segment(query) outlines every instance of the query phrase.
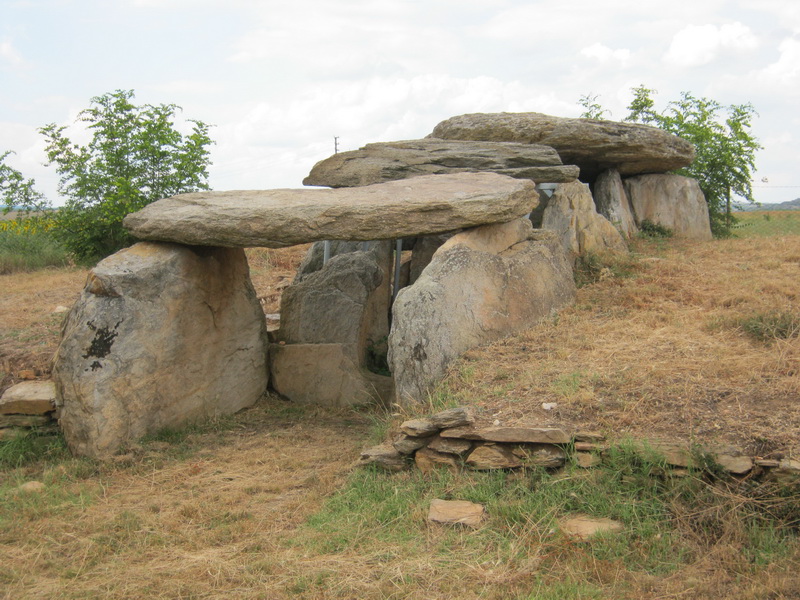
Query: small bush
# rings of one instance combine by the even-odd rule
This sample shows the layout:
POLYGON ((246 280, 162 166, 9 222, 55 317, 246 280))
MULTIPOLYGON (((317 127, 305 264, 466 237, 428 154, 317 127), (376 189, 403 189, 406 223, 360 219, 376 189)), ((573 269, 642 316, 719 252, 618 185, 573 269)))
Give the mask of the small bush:
POLYGON ((620 254, 614 253, 600 254, 588 252, 578 257, 574 265, 573 272, 576 285, 580 288, 593 283, 609 279, 630 277, 634 274, 636 265, 635 260, 630 254, 620 254))
POLYGON ((640 236, 644 238, 669 238, 673 237, 674 233, 672 229, 648 220, 643 220, 639 226, 640 232, 640 236))

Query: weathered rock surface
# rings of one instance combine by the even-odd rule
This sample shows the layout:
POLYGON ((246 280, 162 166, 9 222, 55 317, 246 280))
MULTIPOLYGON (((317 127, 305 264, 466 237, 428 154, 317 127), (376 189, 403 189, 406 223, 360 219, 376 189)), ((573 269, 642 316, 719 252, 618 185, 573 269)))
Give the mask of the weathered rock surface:
POLYGON ((517 447, 512 450, 513 454, 520 459, 525 467, 538 467, 550 469, 558 468, 564 465, 566 461, 566 453, 563 448, 549 444, 525 444, 517 447))
POLYGON ((558 240, 550 232, 534 231, 526 218, 515 222, 478 228, 457 234, 440 248, 415 284, 400 291, 394 303, 392 330, 389 339, 389 365, 394 375, 398 402, 423 401, 430 387, 443 376, 450 363, 468 349, 512 334, 532 326, 539 320, 573 301, 575 289, 570 262, 558 240))
POLYGON ((424 447, 416 452, 414 456, 416 467, 423 473, 428 474, 432 472, 437 468, 443 467, 455 472, 459 470, 460 466, 459 460, 455 455, 447 453, 442 453, 427 447, 424 447))
POLYGON ((33 415, 42 415, 55 410, 56 393, 55 384, 51 381, 23 381, 7 389, 0 399, 0 415, 10 414, 33 415))
POLYGON ((600 120, 562 118, 536 113, 477 113, 453 117, 438 124, 429 137, 454 140, 497 141, 547 145, 556 149, 563 163, 578 165, 582 181, 591 181, 604 170, 615 168, 624 176, 645 173, 662 173, 689 165, 694 160, 694 147, 688 142, 660 129, 644 125, 600 120))
POLYGON ((320 270, 307 274, 284 290, 281 299, 281 326, 275 337, 287 344, 341 344, 345 349, 354 351, 352 357, 359 367, 365 365, 368 349, 384 344, 389 331, 390 280, 391 242, 387 241, 375 246, 373 250, 351 252, 335 256, 320 270))
POLYGON ((626 239, 633 237, 638 232, 630 203, 621 177, 616 169, 611 169, 601 173, 596 180, 593 187, 593 196, 597 212, 608 220, 620 233, 626 239))
POLYGON ((338 153, 316 164, 302 184, 311 186, 354 187, 426 175, 468 172, 490 171, 517 178, 530 179, 539 182, 562 182, 573 181, 578 177, 579 169, 573 165, 563 166, 558 154, 553 148, 541 145, 493 142, 424 139, 370 144, 358 150, 338 153))
POLYGON ((204 192, 179 195, 158 201, 124 218, 124 226, 140 239, 170 241, 184 244, 232 247, 282 247, 323 240, 365 241, 440 233, 490 223, 505 222, 529 213, 539 201, 533 182, 486 172, 425 176, 356 188, 340 189, 293 189, 258 191, 204 192))
POLYGON ((700 240, 711 240, 712 236, 707 203, 697 181, 691 178, 670 174, 646 175, 628 178, 623 182, 633 210, 636 221, 639 228, 645 220, 671 229, 676 237, 700 240))
POLYGON ((471 468, 477 470, 511 469, 520 467, 524 464, 513 452, 510 448, 498 445, 483 445, 475 448, 468 456, 465 462, 471 468))
POLYGON ((395 449, 388 445, 382 445, 370 448, 362 452, 360 457, 362 465, 374 465, 389 471, 400 471, 408 467, 408 464, 403 456, 395 449))
MULTIPOLYGON (((309 274, 319 271, 323 268, 324 258, 324 242, 315 242, 309 249, 298 268, 293 283, 297 283, 301 281, 309 274)), ((339 240, 331 240, 329 250, 329 259, 339 255, 362 251, 374 251, 379 244, 392 243, 385 240, 378 241, 358 242, 339 240)))
POLYGON ((420 437, 410 436, 406 434, 401 434, 392 442, 392 446, 401 454, 406 455, 410 455, 427 445, 431 438, 427 437, 420 437))
POLYGON ((627 246, 619 232, 607 219, 596 212, 593 198, 587 185, 579 182, 558 185, 548 203, 543 215, 542 228, 554 232, 559 238, 565 251, 573 258, 589 253, 618 252, 627 252, 627 246))
POLYGON ((401 425, 401 430, 408 435, 418 437, 429 437, 438 433, 441 428, 429 419, 413 419, 405 421, 401 425))
POLYGON ((266 390, 267 380, 265 320, 250 280, 246 258, 242 249, 194 248, 158 243, 139 243, 100 262, 90 273, 84 290, 65 320, 52 374, 62 403, 60 421, 68 445, 75 454, 105 458, 126 443, 169 426, 175 426, 214 415, 232 413, 254 403, 266 390))
POLYGON ((440 435, 445 438, 456 438, 468 440, 476 440, 492 442, 546 444, 568 444, 571 440, 570 436, 564 429, 548 427, 531 427, 525 426, 513 427, 494 426, 490 427, 461 427, 444 430, 440 435))
POLYGON ((561 530, 568 535, 576 537, 582 540, 587 540, 596 535, 602 533, 617 533, 624 530, 624 525, 620 522, 606 518, 596 518, 585 515, 579 515, 573 518, 562 520, 560 523, 561 530))
POLYGON ((485 508, 481 505, 465 501, 450 501, 438 499, 433 499, 431 503, 428 516, 428 520, 435 522, 446 524, 460 524, 472 527, 478 527, 485 516, 485 508))
POLYGON ((360 366, 355 358, 356 348, 352 345, 330 343, 326 344, 270 344, 270 385, 277 393, 295 402, 320 404, 332 406, 345 406, 373 401, 388 404, 393 397, 393 378, 372 373, 360 366))
POLYGON ((440 437, 442 436, 437 436, 432 439, 428 445, 429 448, 438 452, 446 453, 461 456, 467 453, 472 447, 472 442, 462 439, 440 437))

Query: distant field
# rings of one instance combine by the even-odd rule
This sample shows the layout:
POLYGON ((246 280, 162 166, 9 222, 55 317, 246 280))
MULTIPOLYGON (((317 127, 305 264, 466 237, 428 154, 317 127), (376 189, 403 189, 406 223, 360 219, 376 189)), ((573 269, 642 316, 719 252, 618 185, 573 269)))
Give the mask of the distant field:
POLYGON ((736 237, 750 237, 778 235, 800 234, 800 210, 796 211, 762 211, 742 212, 734 213, 738 222, 734 227, 734 233, 736 237))

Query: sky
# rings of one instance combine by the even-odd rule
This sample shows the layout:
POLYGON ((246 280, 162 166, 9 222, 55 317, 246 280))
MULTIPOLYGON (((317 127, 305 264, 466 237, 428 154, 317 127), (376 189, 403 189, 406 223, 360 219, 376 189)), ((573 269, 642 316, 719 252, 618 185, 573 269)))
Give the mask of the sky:
POLYGON ((662 109, 684 91, 728 105, 751 103, 757 112, 752 131, 764 148, 757 155, 753 186, 757 201, 771 203, 800 198, 800 1, 796 0, 526 0, 0 0, 0 152, 14 151, 6 162, 37 182, 37 187, 59 206, 55 168, 46 166, 45 141, 37 129, 49 123, 67 126, 74 141, 89 139, 74 121, 92 98, 118 89, 133 90, 139 104, 176 104, 182 107, 181 120, 199 119, 213 125, 209 184, 214 190, 297 188, 315 163, 333 154, 335 136, 340 150, 354 150, 368 143, 422 138, 445 118, 472 112, 540 112, 563 117, 579 117, 581 95, 595 96, 616 121, 625 118, 632 88, 641 84, 656 90, 656 107, 662 109))

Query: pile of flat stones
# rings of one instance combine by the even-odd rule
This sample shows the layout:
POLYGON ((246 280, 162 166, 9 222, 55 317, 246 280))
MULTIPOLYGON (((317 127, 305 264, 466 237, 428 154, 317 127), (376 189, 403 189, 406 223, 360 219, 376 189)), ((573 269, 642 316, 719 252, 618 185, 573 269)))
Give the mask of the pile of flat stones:
MULTIPOLYGON (((6 389, 0 398, 0 441, 7 441, 32 432, 57 432, 56 403, 56 394, 55 387, 52 381, 23 381, 6 389)), ((32 374, 22 373, 23 376, 36 376, 32 374)))
MULTIPOLYGON (((400 426, 400 431, 390 442, 364 450, 361 455, 360 465, 373 465, 389 471, 401 471, 414 467, 427 474, 438 467, 457 471, 464 469, 479 470, 514 470, 535 468, 560 469, 571 459, 581 468, 598 467, 610 445, 603 434, 587 431, 570 432, 558 426, 531 424, 507 426, 477 424, 473 409, 458 406, 427 417, 404 421, 400 426)), ((689 469, 703 467, 697 459, 702 455, 731 475, 763 478, 786 484, 800 483, 800 461, 789 458, 773 459, 750 457, 733 447, 694 449, 688 444, 655 440, 641 440, 633 443, 642 452, 660 457, 675 475, 687 474, 689 469)))

